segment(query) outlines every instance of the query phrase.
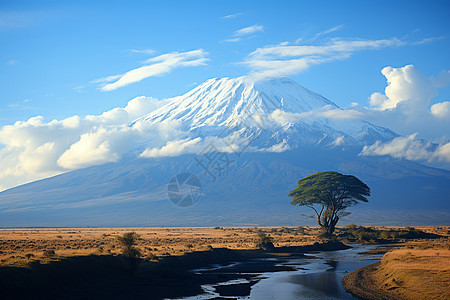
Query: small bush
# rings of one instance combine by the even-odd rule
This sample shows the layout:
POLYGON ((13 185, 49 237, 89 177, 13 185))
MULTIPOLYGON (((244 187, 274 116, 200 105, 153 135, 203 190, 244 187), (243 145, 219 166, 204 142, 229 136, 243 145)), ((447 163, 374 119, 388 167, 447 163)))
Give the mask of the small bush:
POLYGON ((138 233, 132 232, 128 232, 123 234, 123 235, 118 237, 119 243, 121 244, 122 250, 122 254, 127 257, 131 259, 135 259, 139 257, 141 255, 140 254, 139 250, 134 247, 136 244, 139 237, 138 233))
POLYGON ((268 250, 272 250, 275 248, 273 244, 273 238, 267 235, 263 232, 262 231, 258 233, 257 245, 256 246, 261 249, 268 251, 268 250))
POLYGON ((56 256, 56 254, 54 250, 46 250, 43 252, 43 256, 46 257, 51 258, 56 256))

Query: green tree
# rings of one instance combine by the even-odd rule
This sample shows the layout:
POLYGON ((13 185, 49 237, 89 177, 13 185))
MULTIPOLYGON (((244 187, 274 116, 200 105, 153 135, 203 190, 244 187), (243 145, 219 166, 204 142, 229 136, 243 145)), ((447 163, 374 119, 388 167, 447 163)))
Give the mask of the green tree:
POLYGON ((289 195, 292 199, 291 204, 294 205, 305 206, 313 209, 317 217, 318 223, 322 230, 323 235, 328 238, 332 236, 339 218, 349 214, 345 209, 359 203, 359 201, 368 202, 366 197, 370 195, 370 188, 360 180, 354 176, 350 175, 345 175, 332 171, 326 171, 313 174, 298 181, 298 187, 290 192, 289 195))

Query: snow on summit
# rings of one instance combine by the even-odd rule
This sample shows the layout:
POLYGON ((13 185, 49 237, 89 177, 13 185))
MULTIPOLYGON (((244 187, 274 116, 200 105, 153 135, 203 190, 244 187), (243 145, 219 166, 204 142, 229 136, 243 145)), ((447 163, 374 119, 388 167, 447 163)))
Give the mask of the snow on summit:
POLYGON ((256 134, 261 137, 252 146, 266 148, 275 146, 279 150, 281 144, 289 146, 280 148, 285 150, 308 144, 319 144, 331 146, 338 146, 346 144, 358 144, 363 141, 372 142, 379 140, 389 140, 397 136, 393 131, 353 118, 348 119, 344 110, 326 98, 305 88, 293 80, 283 77, 260 81, 256 81, 247 76, 235 78, 218 78, 210 79, 183 95, 169 99, 167 104, 135 121, 156 124, 166 121, 180 121, 182 130, 189 133, 186 140, 191 144, 212 136, 217 137, 227 130, 227 135, 238 135, 242 138, 253 138, 256 134))
POLYGON ((208 80, 184 95, 173 98, 171 102, 142 118, 151 122, 159 122, 166 119, 178 119, 191 129, 206 126, 231 126, 238 117, 245 118, 256 113, 270 114, 277 109, 292 113, 304 113, 328 105, 338 108, 335 104, 323 97, 308 90, 289 78, 280 78, 263 81, 255 81, 248 77, 244 76, 237 78, 216 78, 208 80))

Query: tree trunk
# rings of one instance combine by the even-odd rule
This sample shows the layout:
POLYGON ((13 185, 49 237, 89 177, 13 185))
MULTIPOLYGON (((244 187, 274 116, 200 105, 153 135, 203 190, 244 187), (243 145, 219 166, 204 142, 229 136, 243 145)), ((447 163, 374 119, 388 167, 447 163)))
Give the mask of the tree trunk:
POLYGON ((329 222, 323 222, 326 223, 320 226, 322 231, 321 236, 325 237, 323 238, 331 239, 333 238, 333 234, 335 230, 336 227, 335 227, 339 219, 340 218, 336 216, 333 220, 332 218, 329 222))

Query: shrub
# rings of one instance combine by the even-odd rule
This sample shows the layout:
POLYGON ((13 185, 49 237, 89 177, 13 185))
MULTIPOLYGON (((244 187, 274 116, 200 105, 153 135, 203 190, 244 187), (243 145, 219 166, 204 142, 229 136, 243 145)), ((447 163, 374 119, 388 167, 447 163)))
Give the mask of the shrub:
POLYGON ((265 234, 264 232, 260 231, 258 234, 257 244, 256 246, 261 249, 268 251, 268 250, 272 250, 275 248, 273 244, 273 238, 265 234))
POLYGON ((119 243, 121 244, 122 250, 122 254, 127 257, 131 259, 136 259, 141 255, 139 251, 139 250, 134 247, 136 244, 139 237, 138 233, 132 232, 128 232, 123 234, 123 235, 118 237, 119 243))
POLYGON ((57 256, 56 255, 56 254, 54 250, 46 250, 43 252, 43 256, 45 257, 49 257, 49 258, 57 256))

